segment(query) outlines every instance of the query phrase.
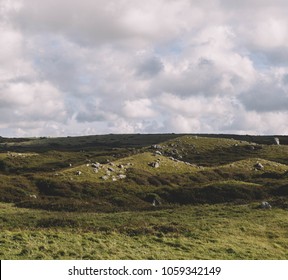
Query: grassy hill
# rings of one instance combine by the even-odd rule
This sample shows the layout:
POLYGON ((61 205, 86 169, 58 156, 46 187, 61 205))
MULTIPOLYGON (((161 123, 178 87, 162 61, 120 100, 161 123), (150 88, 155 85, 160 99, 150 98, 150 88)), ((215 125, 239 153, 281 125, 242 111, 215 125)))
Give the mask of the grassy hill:
POLYGON ((17 244, 5 253, 1 251, 3 258, 107 258, 109 250, 116 250, 115 258, 135 258, 137 241, 143 248, 143 253, 139 258, 232 258, 286 258, 287 240, 288 177, 288 137, 277 136, 280 140, 280 145, 275 144, 274 136, 154 134, 146 135, 110 135, 52 138, 0 138, 0 214, 3 248, 9 247, 15 239, 17 244), (69 248, 73 242, 98 247, 97 253, 88 249, 80 254, 69 248), (128 251, 119 250, 106 244, 128 242, 132 242, 128 251), (228 228, 229 234, 237 237, 234 244, 217 225, 219 223, 228 228), (265 211, 256 208, 265 200, 272 205, 272 211, 265 211), (265 228, 265 235, 260 225, 266 219, 268 225, 276 229, 275 234, 265 228), (165 249, 163 251, 151 253, 152 247, 165 249), (205 234, 205 227, 211 235, 216 234, 214 239, 205 234), (60 245, 61 250, 55 254, 53 248, 60 245), (256 243, 253 233, 262 236, 256 243), (205 225, 198 221, 204 221, 204 216, 209 220, 205 225), (28 243, 34 233, 35 242, 28 243), (84 236, 82 240, 75 236, 80 233, 84 236), (67 236, 67 243, 63 242, 63 236, 67 236), (262 245, 265 250, 257 252, 262 245), (256 221, 257 229, 251 226, 256 221), (100 220, 95 225, 94 218, 100 220), (46 244, 40 245, 44 238, 46 244), (53 242, 49 244, 51 235, 53 242), (98 245, 97 240, 103 240, 98 245), (245 235, 248 239, 243 242, 245 235), (98 249, 103 245, 103 250, 98 249), (194 221, 197 216, 198 222, 194 221))

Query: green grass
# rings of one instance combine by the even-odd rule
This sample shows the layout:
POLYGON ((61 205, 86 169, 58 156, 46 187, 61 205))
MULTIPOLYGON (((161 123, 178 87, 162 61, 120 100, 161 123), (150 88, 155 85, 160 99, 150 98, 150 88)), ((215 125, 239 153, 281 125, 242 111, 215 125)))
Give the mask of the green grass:
POLYGON ((1 203, 1 228, 0 239, 1 247, 0 251, 1 259, 288 259, 288 237, 287 233, 288 225, 287 211, 280 209, 273 209, 269 211, 255 209, 255 204, 237 206, 228 204, 216 205, 188 206, 178 207, 172 210, 163 210, 148 212, 127 212, 106 214, 96 213, 89 214, 49 212, 36 210, 18 209, 9 204, 1 203))
POLYGON ((287 259, 287 249, 288 172, 288 142, 284 136, 280 136, 280 142, 285 145, 273 145, 273 136, 207 135, 157 134, 143 135, 110 135, 52 138, 0 138, 0 259, 287 259), (269 201, 273 207, 271 211, 265 211, 257 208, 263 200, 269 201), (101 167, 96 173, 91 164, 97 162, 101 163, 101 167), (161 203, 157 207, 151 206, 154 199, 161 203), (264 165, 263 169, 256 169, 257 161, 264 165), (158 169, 150 165, 156 162, 160 163, 158 169))

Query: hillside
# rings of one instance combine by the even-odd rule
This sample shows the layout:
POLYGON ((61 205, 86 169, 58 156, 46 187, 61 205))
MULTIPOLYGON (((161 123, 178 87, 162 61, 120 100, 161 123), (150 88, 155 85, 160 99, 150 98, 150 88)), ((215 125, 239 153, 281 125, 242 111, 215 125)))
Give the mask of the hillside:
POLYGON ((288 199, 288 148, 285 136, 279 136, 280 144, 275 143, 274 136, 200 135, 155 134, 145 135, 111 135, 53 138, 0 139, 0 227, 1 259, 287 259, 288 199), (264 209, 260 206, 266 200, 273 208, 264 209))
POLYGON ((18 207, 39 208, 50 210, 81 211, 94 211, 149 210, 157 201, 157 207, 165 208, 180 204, 222 203, 226 202, 243 203, 258 200, 268 200, 277 207, 287 207, 288 149, 285 136, 278 136, 281 145, 276 144, 273 136, 201 135, 154 134, 146 135, 136 135, 111 135, 53 138, 1 139, 0 148, 0 200, 4 202, 14 202, 18 207))

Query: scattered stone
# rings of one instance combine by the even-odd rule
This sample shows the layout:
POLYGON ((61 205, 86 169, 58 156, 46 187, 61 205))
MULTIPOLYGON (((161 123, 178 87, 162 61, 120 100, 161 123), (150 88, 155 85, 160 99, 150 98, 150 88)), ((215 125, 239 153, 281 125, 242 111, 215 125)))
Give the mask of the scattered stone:
POLYGON ((78 176, 82 174, 82 172, 80 171, 76 171, 76 175, 78 175, 78 176))
POLYGON ((108 171, 113 172, 115 172, 114 168, 110 167, 108 167, 108 171))
POLYGON ((117 178, 113 176, 112 179, 112 181, 117 181, 117 178))
POLYGON ((110 177, 105 175, 101 177, 101 179, 106 180, 110 177))
POLYGON ((69 167, 72 167, 72 165, 73 164, 69 163, 69 167))
POLYGON ((159 162, 151 162, 153 163, 149 163, 149 167, 150 166, 154 168, 159 168, 160 165, 159 162))
POLYGON ((91 166, 89 165, 91 164, 86 164, 87 167, 91 166))
POLYGON ((156 149, 162 149, 162 146, 154 144, 154 145, 151 146, 151 148, 156 149))
POLYGON ((101 164, 97 162, 96 163, 92 163, 91 166, 92 167, 96 168, 100 168, 101 164))
POLYGON ((110 166, 114 166, 116 165, 112 162, 110 162, 109 164, 110 166))
POLYGON ((37 199, 37 196, 34 194, 29 195, 30 198, 37 199))
POLYGON ((99 169, 98 171, 98 168, 94 168, 93 171, 96 173, 98 173, 99 169))
POLYGON ((127 176, 123 174, 119 174, 118 177, 120 179, 125 179, 126 177, 127 176))
POLYGON ((161 152, 157 150, 156 152, 155 150, 155 154, 158 155, 162 155, 162 153, 161 152))
POLYGON ((118 168, 123 169, 124 169, 124 165, 121 164, 117 166, 118 168))

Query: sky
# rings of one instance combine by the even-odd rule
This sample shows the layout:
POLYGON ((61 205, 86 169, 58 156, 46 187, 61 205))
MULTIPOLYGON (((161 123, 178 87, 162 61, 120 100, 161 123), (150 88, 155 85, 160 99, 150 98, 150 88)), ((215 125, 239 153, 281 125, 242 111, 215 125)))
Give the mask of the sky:
POLYGON ((282 0, 80 0, 0 0, 0 135, 5 137, 58 136, 86 135, 116 133, 191 133, 288 134, 288 0, 282 0))

